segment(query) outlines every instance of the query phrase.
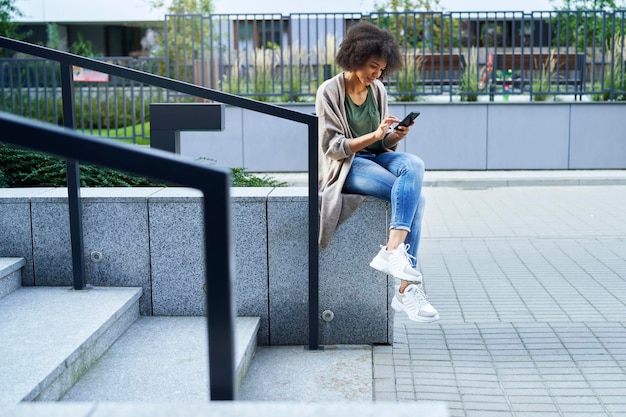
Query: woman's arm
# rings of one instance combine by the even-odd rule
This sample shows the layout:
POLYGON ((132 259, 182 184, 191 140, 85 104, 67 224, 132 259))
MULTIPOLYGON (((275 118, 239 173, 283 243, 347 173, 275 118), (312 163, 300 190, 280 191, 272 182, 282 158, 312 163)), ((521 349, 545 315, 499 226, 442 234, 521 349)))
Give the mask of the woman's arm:
POLYGON ((367 134, 353 139, 349 139, 349 147, 352 152, 357 152, 369 146, 378 141, 385 139, 385 137, 388 142, 393 134, 394 133, 388 134, 390 128, 394 123, 398 123, 400 120, 393 116, 387 116, 381 123, 378 128, 378 129, 373 132, 367 134))
POLYGON ((383 145, 388 148, 391 148, 397 145, 401 140, 405 138, 414 122, 412 122, 410 126, 406 127, 404 126, 400 126, 396 129, 395 129, 385 137, 383 141, 383 145))
MULTIPOLYGON (((316 98, 316 113, 319 119, 320 149, 325 156, 337 160, 343 159, 369 146, 378 141, 383 141, 383 146, 392 149, 407 133, 396 131, 390 132, 390 126, 401 121, 394 116, 387 115, 386 108, 382 120, 377 130, 356 138, 351 138, 347 120, 341 110, 342 100, 340 90, 342 86, 336 84, 335 80, 331 79, 322 84, 318 90, 316 98)), ((386 107, 386 93, 380 99, 386 107)))

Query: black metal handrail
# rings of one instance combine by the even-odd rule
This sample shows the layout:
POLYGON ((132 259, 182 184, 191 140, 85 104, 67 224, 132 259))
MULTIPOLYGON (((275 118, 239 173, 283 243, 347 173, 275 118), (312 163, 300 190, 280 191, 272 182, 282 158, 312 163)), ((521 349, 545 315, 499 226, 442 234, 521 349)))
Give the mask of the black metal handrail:
MULTIPOLYGON (((234 371, 233 310, 230 263, 230 213, 228 199, 229 177, 218 171, 202 166, 202 173, 197 172, 199 167, 191 162, 184 162, 177 157, 153 150, 154 154, 141 150, 110 143, 52 125, 37 124, 6 114, 0 114, 1 140, 61 156, 68 160, 68 193, 70 209, 74 286, 80 289, 85 287, 82 228, 78 160, 198 188, 203 191, 205 198, 205 218, 207 293, 207 312, 209 332, 210 399, 235 399, 234 371), (216 261, 221 267, 209 263, 209 259, 216 261), (218 230, 206 228, 214 224, 218 230), (212 203, 209 211, 207 201, 212 203)), ((308 126, 309 206, 309 349, 319 349, 319 258, 318 239, 317 136, 318 128, 316 116, 163 77, 108 63, 7 38, 0 36, 0 47, 58 62, 61 68, 64 125, 68 128, 75 129, 73 65, 198 97, 305 124, 308 126)))
POLYGON ((95 138, 67 129, 0 112, 1 141, 76 160, 82 161, 199 189, 204 196, 205 247, 209 336, 209 360, 211 399, 235 399, 233 345, 234 304, 232 300, 232 274, 230 261, 232 257, 230 219, 230 175, 228 171, 185 160, 168 152, 125 145, 95 138))

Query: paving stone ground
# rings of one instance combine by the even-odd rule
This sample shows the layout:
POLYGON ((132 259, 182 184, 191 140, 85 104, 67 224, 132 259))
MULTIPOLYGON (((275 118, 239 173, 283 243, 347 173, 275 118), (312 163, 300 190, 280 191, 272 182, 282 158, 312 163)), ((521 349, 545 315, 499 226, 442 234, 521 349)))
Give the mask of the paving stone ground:
POLYGON ((376 346, 373 355, 374 400, 446 401, 452 417, 472 417, 626 416, 626 185, 580 185, 478 188, 425 188, 427 203, 420 257, 420 263, 431 302, 440 312, 441 320, 433 324, 417 324, 400 315, 396 315, 393 346, 376 346))

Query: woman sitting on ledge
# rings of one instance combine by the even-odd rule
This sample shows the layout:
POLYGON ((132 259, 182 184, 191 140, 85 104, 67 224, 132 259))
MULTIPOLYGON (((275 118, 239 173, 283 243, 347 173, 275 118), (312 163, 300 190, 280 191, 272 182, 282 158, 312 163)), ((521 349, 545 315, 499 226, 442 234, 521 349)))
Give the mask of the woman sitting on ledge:
POLYGON ((424 290, 422 274, 416 269, 425 199, 421 192, 425 165, 416 155, 395 151, 399 142, 409 133, 411 124, 405 127, 395 125, 401 120, 388 114, 387 93, 380 79, 385 74, 399 70, 403 66, 400 49, 392 34, 364 21, 351 28, 341 44, 335 61, 344 71, 320 85, 316 97, 316 112, 319 119, 319 173, 318 183, 321 196, 320 247, 327 247, 337 226, 351 215, 367 195, 390 201, 392 207, 388 241, 380 249, 369 265, 402 281, 392 301, 393 310, 405 312, 411 320, 422 322, 438 321, 439 315, 429 302, 424 290))

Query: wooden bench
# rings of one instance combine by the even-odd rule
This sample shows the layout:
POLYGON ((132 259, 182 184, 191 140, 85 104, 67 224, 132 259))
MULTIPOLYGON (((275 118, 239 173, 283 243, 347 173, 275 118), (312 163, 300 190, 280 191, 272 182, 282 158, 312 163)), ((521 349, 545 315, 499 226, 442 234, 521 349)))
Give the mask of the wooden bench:
POLYGON ((506 81, 496 79, 496 73, 499 69, 504 73, 509 70, 516 76, 512 81, 514 87, 523 89, 524 85, 539 77, 553 84, 569 85, 573 86, 573 91, 567 89, 578 98, 582 95, 585 79, 586 56, 582 53, 570 52, 533 51, 533 53, 495 53, 493 63, 494 71, 492 81, 502 83, 506 81))
POLYGON ((427 53, 420 54, 408 53, 406 56, 406 67, 391 77, 385 77, 383 81, 387 87, 392 89, 396 88, 400 90, 396 94, 420 95, 421 94, 444 94, 446 86, 451 93, 452 87, 460 84, 463 71, 466 67, 466 62, 464 56, 460 54, 447 52, 441 53, 427 53))
POLYGON ((425 84, 436 85, 459 85, 462 73, 466 66, 465 58, 462 54, 454 53, 444 53, 440 54, 431 53, 415 55, 414 61, 417 69, 420 75, 420 81, 425 84))

